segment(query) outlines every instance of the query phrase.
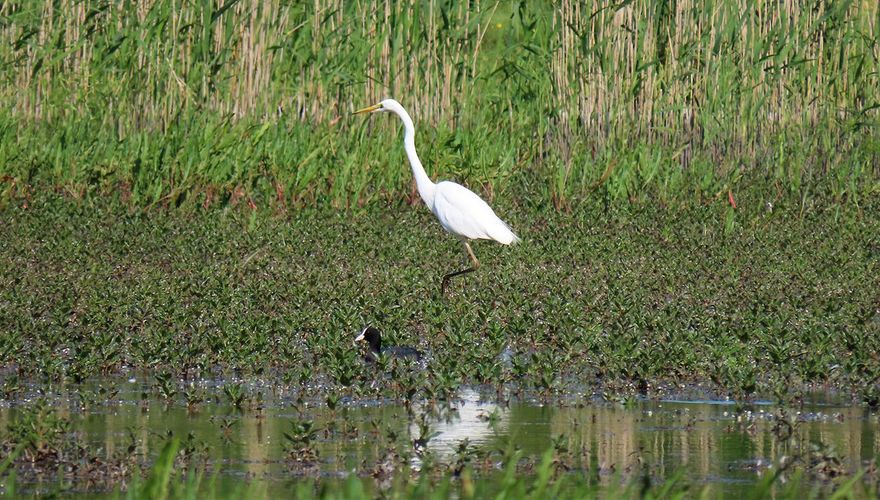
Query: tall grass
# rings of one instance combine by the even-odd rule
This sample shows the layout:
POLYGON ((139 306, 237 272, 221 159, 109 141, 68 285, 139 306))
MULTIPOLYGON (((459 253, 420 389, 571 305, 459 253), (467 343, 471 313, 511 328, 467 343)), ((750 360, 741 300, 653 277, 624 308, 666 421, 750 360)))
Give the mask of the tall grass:
MULTIPOLYGON (((401 472, 384 490, 378 485, 380 481, 351 475, 344 479, 300 480, 292 487, 269 495, 266 481, 235 482, 233 488, 228 481, 221 487, 201 472, 191 472, 185 479, 175 472, 173 464, 179 443, 170 441, 162 450, 146 481, 142 484, 137 478, 124 496, 129 500, 140 499, 163 500, 169 498, 270 498, 292 493, 295 498, 307 499, 318 498, 324 499, 419 498, 442 499, 452 496, 466 499, 477 498, 517 499, 522 498, 599 498, 654 499, 713 498, 724 492, 716 485, 694 485, 685 480, 683 471, 657 480, 644 471, 625 478, 619 473, 603 479, 576 472, 568 472, 554 462, 554 449, 548 449, 530 474, 518 470, 519 453, 505 463, 502 473, 488 478, 476 476, 468 466, 459 475, 448 472, 423 472, 415 478, 401 472)), ((785 476, 782 470, 768 472, 753 485, 740 490, 751 498, 777 498, 784 499, 828 497, 838 499, 874 498, 877 486, 863 480, 864 470, 842 481, 822 485, 812 484, 805 480, 803 470, 785 476)))
POLYGON ((140 203, 229 202, 348 205, 415 197, 397 138, 397 122, 373 118, 368 126, 347 114, 356 107, 393 95, 411 109, 421 129, 419 145, 432 173, 463 180, 489 194, 512 185, 560 207, 597 189, 613 198, 713 199, 747 177, 785 195, 819 183, 836 198, 851 200, 876 191, 880 167, 877 120, 880 103, 880 7, 873 1, 642 0, 633 2, 447 2, 343 2, 339 0, 296 2, 242 0, 87 2, 5 2, 0 7, 0 103, 0 174, 4 175, 3 193, 21 196, 32 183, 47 182, 78 196, 96 190, 116 189, 140 203))

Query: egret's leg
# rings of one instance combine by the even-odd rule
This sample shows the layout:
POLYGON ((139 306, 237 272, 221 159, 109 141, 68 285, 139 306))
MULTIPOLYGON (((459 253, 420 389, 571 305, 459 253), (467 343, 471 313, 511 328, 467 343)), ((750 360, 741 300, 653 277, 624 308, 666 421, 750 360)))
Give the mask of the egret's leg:
POLYGON ((475 271, 480 267, 480 264, 468 242, 466 240, 464 244, 470 259, 472 263, 471 267, 466 269, 444 275, 441 286, 441 292, 445 294, 448 283, 451 278, 457 276, 475 271))

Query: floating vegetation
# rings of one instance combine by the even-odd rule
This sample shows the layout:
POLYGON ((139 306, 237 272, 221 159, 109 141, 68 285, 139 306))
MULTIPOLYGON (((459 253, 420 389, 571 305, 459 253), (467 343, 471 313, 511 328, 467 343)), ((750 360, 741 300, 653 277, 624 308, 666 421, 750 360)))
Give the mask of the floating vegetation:
POLYGON ((311 211, 286 215, 246 210, 209 210, 203 213, 134 210, 117 203, 77 205, 50 195, 28 210, 7 208, 8 223, 0 227, 0 347, 4 480, 25 490, 54 491, 46 482, 63 475, 63 491, 107 491, 118 486, 135 496, 161 445, 177 438, 174 474, 167 491, 236 492, 229 484, 210 490, 210 484, 246 469, 256 488, 308 488, 315 496, 352 487, 370 496, 380 487, 410 495, 429 487, 462 488, 461 495, 510 489, 523 496, 539 486, 593 494, 640 494, 649 487, 701 492, 713 474, 734 474, 741 487, 805 492, 817 488, 876 488, 874 457, 848 439, 809 439, 813 426, 854 426, 846 435, 876 432, 875 396, 878 392, 877 239, 876 207, 738 209, 735 228, 726 231, 724 209, 633 209, 593 207, 561 215, 551 209, 515 215, 526 244, 510 249, 482 247, 493 273, 476 273, 441 296, 435 286, 458 242, 438 246, 410 227, 429 221, 430 214, 405 207, 359 212, 311 211), (647 443, 709 456, 682 438, 706 426, 719 421, 698 440, 719 451, 737 443, 739 458, 695 475, 690 463, 658 459, 647 443), (381 325, 387 343, 412 346, 424 354, 420 362, 386 355, 369 364, 354 339, 369 324, 381 325), (530 442, 518 432, 523 411, 565 416, 530 442), (657 414, 656 431, 616 430, 627 439, 600 450, 600 436, 618 422, 652 422, 657 414), (711 416, 678 406, 668 418, 671 400, 715 401, 711 416), (128 415, 119 423, 87 424, 108 414, 128 415), (551 455, 548 483, 539 482, 546 452, 551 455), (639 432, 659 432, 662 440, 641 438, 639 432), (517 472, 511 481, 503 477, 513 461, 517 472), (466 387, 480 386, 479 405, 466 387), (685 476, 671 480, 679 465, 685 476))
MULTIPOLYGON (((437 278, 459 254, 454 238, 438 246, 424 231, 442 232, 427 212, 405 208, 343 214, 332 211, 299 212, 285 217, 234 210, 191 215, 132 211, 118 204, 77 207, 61 199, 46 199, 40 209, 12 210, 0 230, 0 363, 6 370, 1 386, 9 398, 20 397, 23 379, 46 384, 75 384, 104 373, 150 379, 144 397, 155 395, 171 404, 185 402, 194 410, 210 402, 191 381, 229 376, 219 396, 236 408, 258 407, 267 390, 248 391, 241 377, 264 377, 335 406, 351 398, 389 398, 409 404, 420 399, 446 401, 463 384, 486 384, 515 394, 532 390, 548 398, 574 391, 614 399, 675 393, 679 384, 703 383, 712 393, 744 403, 761 398, 796 404, 810 387, 831 387, 875 407, 880 381, 880 314, 876 305, 879 220, 872 204, 859 210, 741 209, 733 232, 725 231, 724 209, 591 209, 561 216, 543 210, 516 215, 527 244, 513 248, 481 247, 493 272, 478 272, 454 285, 448 298, 438 296, 437 278), (426 354, 419 363, 383 356, 378 363, 366 363, 354 337, 369 324, 380 325, 388 344, 408 345, 426 354)), ((112 397, 113 386, 103 394, 79 396, 83 408, 112 397)))

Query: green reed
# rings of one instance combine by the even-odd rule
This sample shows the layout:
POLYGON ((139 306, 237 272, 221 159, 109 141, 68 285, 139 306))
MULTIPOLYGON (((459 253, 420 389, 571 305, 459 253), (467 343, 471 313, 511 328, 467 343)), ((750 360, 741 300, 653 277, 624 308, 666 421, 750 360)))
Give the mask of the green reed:
POLYGON ((350 110, 392 95, 410 108, 420 128, 418 144, 430 173, 461 180, 491 196, 509 189, 563 209, 582 197, 598 194, 621 200, 710 201, 747 183, 777 196, 829 195, 837 201, 854 201, 877 192, 878 169, 877 110, 880 99, 877 44, 879 9, 871 0, 762 2, 750 0, 526 3, 522 2, 298 2, 145 0, 126 2, 6 2, 0 8, 0 103, 0 171, 4 198, 25 196, 35 185, 57 186, 77 197, 93 192, 117 191, 140 205, 248 201, 255 204, 348 206, 415 197, 398 143, 398 125, 393 119, 349 117, 350 110))

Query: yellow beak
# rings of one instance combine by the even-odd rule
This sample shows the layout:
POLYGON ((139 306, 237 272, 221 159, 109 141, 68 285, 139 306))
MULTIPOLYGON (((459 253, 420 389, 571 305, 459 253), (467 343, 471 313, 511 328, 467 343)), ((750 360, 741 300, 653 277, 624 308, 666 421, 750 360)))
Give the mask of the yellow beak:
POLYGON ((372 106, 370 106, 356 111, 352 114, 359 114, 371 112, 382 108, 382 104, 380 103, 372 106))

